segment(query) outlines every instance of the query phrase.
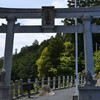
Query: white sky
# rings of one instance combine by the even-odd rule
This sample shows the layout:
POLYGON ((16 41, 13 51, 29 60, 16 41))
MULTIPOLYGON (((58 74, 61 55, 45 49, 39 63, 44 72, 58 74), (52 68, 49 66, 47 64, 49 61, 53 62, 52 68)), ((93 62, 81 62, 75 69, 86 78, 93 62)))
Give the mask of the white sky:
MULTIPOLYGON (((55 6, 55 8, 66 8, 67 6, 67 0, 0 0, 0 7, 13 8, 41 8, 43 6, 55 6)), ((25 34, 27 33, 23 34, 22 33, 18 34, 15 34, 14 39, 14 43, 13 52, 15 52, 15 48, 17 48, 19 53, 20 49, 26 45, 31 45, 34 41, 36 38, 39 42, 40 43, 44 40, 50 38, 52 35, 55 36, 55 33, 47 33, 49 34, 45 33, 46 34, 41 33, 37 34, 38 33, 27 34, 29 33, 25 34)), ((29 20, 31 19, 24 20, 20 20, 18 19, 16 23, 18 23, 18 22, 22 25, 41 25, 41 20, 29 20)), ((4 56, 5 40, 5 35, 4 33, 0 33, 0 57, 4 56)), ((0 24, 1 26, 3 22, 4 23, 7 24, 6 20, 2 19, 0 19, 0 24)), ((56 20, 56 24, 62 24, 60 20, 56 20)))

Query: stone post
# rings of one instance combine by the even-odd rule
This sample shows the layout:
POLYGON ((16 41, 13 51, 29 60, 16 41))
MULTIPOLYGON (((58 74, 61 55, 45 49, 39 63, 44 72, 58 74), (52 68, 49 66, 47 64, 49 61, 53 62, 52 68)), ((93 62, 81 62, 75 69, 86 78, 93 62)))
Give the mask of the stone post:
POLYGON ((80 86, 78 87, 79 91, 79 96, 78 100, 100 100, 100 87, 98 86, 80 86))
MULTIPOLYGON (((30 98, 30 94, 31 94, 29 89, 28 92, 28 98, 30 98)), ((31 83, 31 79, 29 77, 27 82, 30 83, 31 83)))
POLYGON ((5 48, 5 52, 4 57, 3 67, 6 71, 6 75, 5 82, 6 80, 6 85, 10 85, 11 77, 12 61, 12 56, 13 46, 14 32, 14 26, 16 19, 13 15, 11 15, 7 16, 7 19, 6 19, 8 22, 6 36, 5 48))
POLYGON ((50 88, 50 77, 48 77, 48 85, 50 88))
POLYGON ((4 85, 6 86, 2 85, 4 86, 0 85, 0 100, 12 100, 12 96, 11 91, 12 86, 8 86, 4 85))
POLYGON ((58 89, 60 89, 60 85, 61 81, 60 76, 58 76, 58 89))
POLYGON ((73 76, 71 74, 71 86, 73 86, 73 76))
POLYGON ((57 88, 56 87, 56 79, 57 78, 53 77, 53 89, 57 88))
POLYGON ((18 98, 18 80, 15 80, 15 97, 18 98))
POLYGON ((63 88, 65 88, 65 76, 63 76, 63 88))
POLYGON ((30 77, 28 80, 28 83, 32 82, 31 81, 30 77))
POLYGON ((42 88, 44 85, 44 78, 42 78, 42 88))
POLYGON ((81 75, 81 86, 83 83, 83 75, 81 75))
POLYGON ((35 93, 38 93, 38 78, 35 78, 35 93))
POLYGON ((74 77, 74 86, 76 86, 76 74, 74 77))
POLYGON ((78 75, 78 85, 80 85, 80 75, 78 75))
POLYGON ((69 76, 67 76, 67 87, 69 87, 69 76))
POLYGON ((85 77, 84 79, 84 85, 86 82, 85 77))
POLYGON ((84 34, 83 32, 84 40, 84 47, 85 61, 85 69, 90 71, 93 76, 94 74, 94 66, 93 53, 93 47, 92 38, 92 34, 91 21, 91 16, 84 15, 82 19, 83 20, 84 28, 84 34))
POLYGON ((11 89, 10 96, 11 94, 10 99, 13 100, 13 81, 11 81, 11 89))
POLYGON ((20 79, 20 94, 22 97, 23 93, 23 81, 24 80, 20 79))

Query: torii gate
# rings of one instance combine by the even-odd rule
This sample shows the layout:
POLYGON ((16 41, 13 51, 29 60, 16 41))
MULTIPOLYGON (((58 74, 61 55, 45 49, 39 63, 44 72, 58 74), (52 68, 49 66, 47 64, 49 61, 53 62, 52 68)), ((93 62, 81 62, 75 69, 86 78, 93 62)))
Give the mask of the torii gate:
POLYGON ((98 25, 91 25, 91 17, 95 18, 99 18, 100 16, 100 7, 81 8, 55 8, 51 6, 49 7, 42 7, 42 9, 25 9, 7 8, 0 8, 0 18, 6 18, 7 22, 8 22, 7 25, 2 24, 2 26, 0 26, 0 33, 6 33, 6 37, 5 52, 4 58, 3 67, 6 71, 6 84, 9 85, 10 85, 11 76, 12 62, 12 55, 13 45, 14 33, 61 33, 59 32, 68 33, 74 33, 76 32, 81 34, 82 32, 84 36, 84 44, 85 62, 85 69, 89 69, 93 76, 94 72, 94 68, 93 53, 92 35, 92 33, 100 33, 100 26, 98 25), (78 25, 74 26, 70 25, 64 26, 55 26, 54 23, 54 18, 82 18, 83 21, 83 25, 78 25), (16 22, 18 17, 18 19, 29 18, 27 19, 36 18, 42 18, 42 25, 40 26, 21 26, 18 24, 15 25, 15 20, 16 22))

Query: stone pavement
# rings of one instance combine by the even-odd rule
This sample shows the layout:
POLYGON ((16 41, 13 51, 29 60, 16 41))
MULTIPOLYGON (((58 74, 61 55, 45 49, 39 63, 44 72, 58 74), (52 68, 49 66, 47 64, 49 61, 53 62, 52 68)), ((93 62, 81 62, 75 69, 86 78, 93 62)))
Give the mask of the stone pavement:
POLYGON ((62 89, 60 90, 56 90, 54 91, 55 95, 53 96, 43 96, 31 95, 31 98, 25 97, 19 98, 21 99, 15 99, 18 100, 72 100, 73 93, 74 95, 75 93, 75 87, 71 87, 71 88, 62 89))

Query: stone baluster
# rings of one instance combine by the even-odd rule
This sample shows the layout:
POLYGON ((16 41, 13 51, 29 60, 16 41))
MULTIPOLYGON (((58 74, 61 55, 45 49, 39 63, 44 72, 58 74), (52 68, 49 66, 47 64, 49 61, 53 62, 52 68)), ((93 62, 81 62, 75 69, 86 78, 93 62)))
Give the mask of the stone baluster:
POLYGON ((85 77, 84 79, 84 85, 86 82, 85 77))
POLYGON ((30 77, 28 80, 28 83, 32 82, 31 81, 30 77))
POLYGON ((78 75, 78 85, 80 85, 80 75, 78 75))
POLYGON ((15 80, 15 97, 18 98, 18 80, 15 80))
POLYGON ((65 88, 65 76, 63 76, 63 88, 65 88))
POLYGON ((84 23, 83 27, 84 33, 83 32, 84 42, 84 47, 85 61, 85 69, 90 71, 93 76, 94 74, 94 66, 93 53, 93 45, 92 41, 93 43, 92 38, 92 31, 91 20, 91 16, 84 15, 82 19, 83 21, 83 25, 84 23))
POLYGON ((74 86, 76 86, 76 74, 74 77, 74 86))
POLYGON ((20 95, 23 96, 23 81, 24 80, 20 79, 20 95))
POLYGON ((13 47, 14 33, 14 27, 16 19, 13 15, 8 15, 6 19, 8 23, 7 24, 7 29, 6 38, 5 47, 5 51, 4 58, 3 67, 6 71, 6 78, 5 76, 6 85, 10 85, 11 81, 10 83, 11 79, 11 75, 12 63, 12 55, 13 47))
POLYGON ((58 90, 60 88, 61 80, 59 75, 58 78, 58 90))
POLYGON ((69 87, 69 76, 67 76, 67 87, 69 87))
MULTIPOLYGON (((31 83, 31 79, 29 77, 27 82, 30 84, 31 83)), ((30 95, 31 93, 29 89, 28 94, 28 98, 30 98, 30 95)))
POLYGON ((44 85, 44 78, 42 78, 42 88, 44 85))
POLYGON ((50 88, 50 77, 48 77, 48 85, 50 88))
POLYGON ((83 75, 81 75, 81 86, 83 83, 83 75))
POLYGON ((57 88, 56 87, 56 79, 57 78, 53 77, 53 89, 57 88))
POLYGON ((73 86, 73 76, 71 74, 71 86, 73 86))
POLYGON ((10 99, 13 100, 13 81, 11 81, 11 87, 12 85, 11 89, 11 93, 9 94, 11 94, 10 99))
POLYGON ((38 93, 38 78, 35 78, 35 93, 38 93))

